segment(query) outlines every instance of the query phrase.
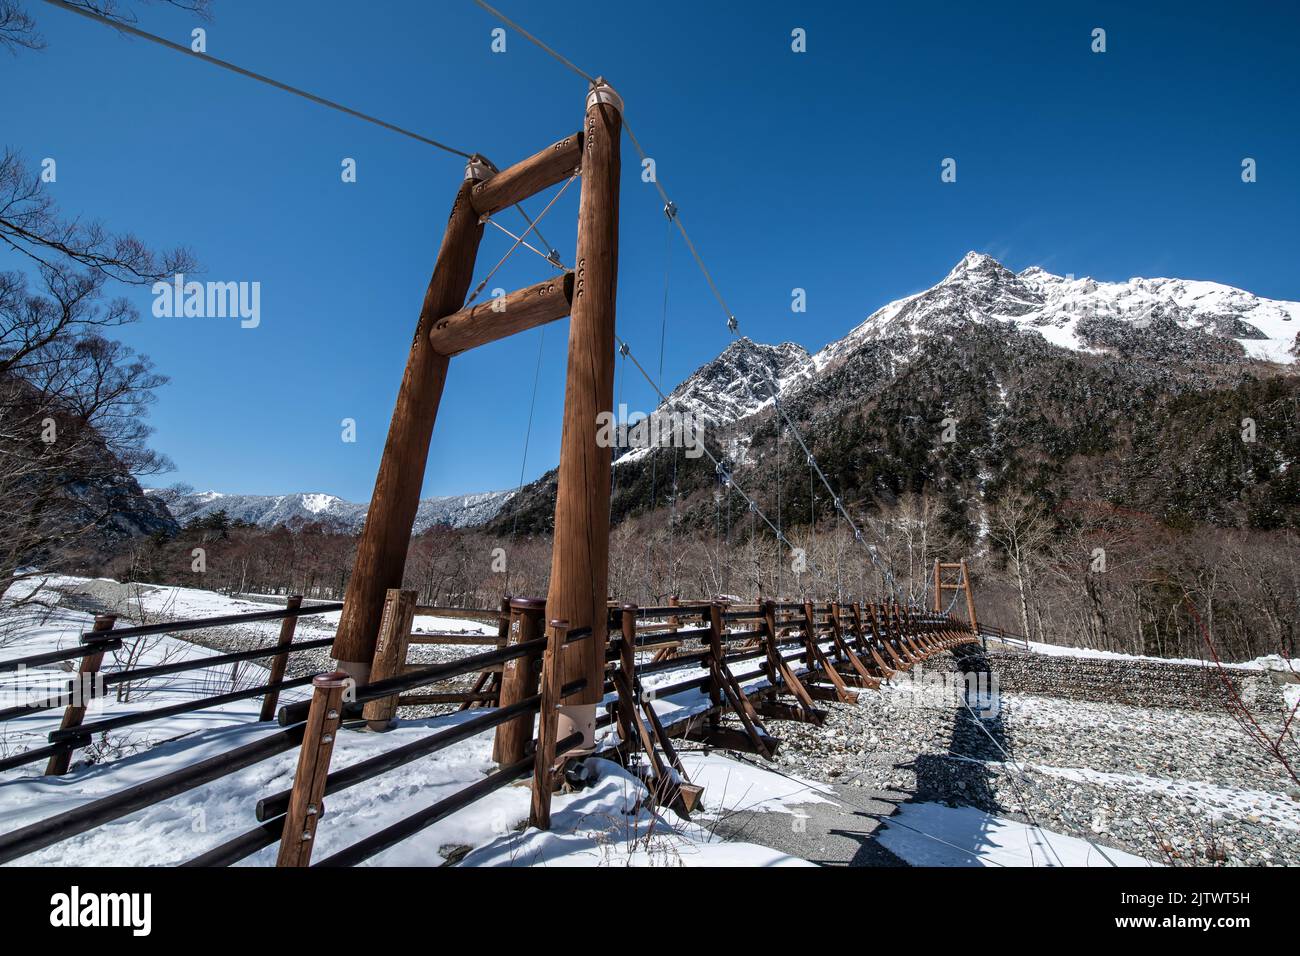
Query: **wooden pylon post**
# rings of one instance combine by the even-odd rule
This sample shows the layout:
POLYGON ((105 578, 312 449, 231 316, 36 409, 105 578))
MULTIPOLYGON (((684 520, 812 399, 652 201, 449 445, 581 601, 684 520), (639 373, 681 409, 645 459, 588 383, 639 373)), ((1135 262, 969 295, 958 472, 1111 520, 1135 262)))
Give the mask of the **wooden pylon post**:
POLYGON ((937 557, 934 563, 934 583, 933 587, 934 593, 934 611, 937 613, 942 613, 942 606, 941 597, 943 588, 941 582, 941 562, 937 557))
POLYGON ((964 588, 969 620, 972 634, 979 636, 979 631, 972 589, 970 582, 968 566, 965 557, 960 562, 962 582, 964 588))
POLYGON ((608 541, 611 451, 600 442, 598 417, 613 410, 614 332, 618 252, 618 216, 622 100, 609 86, 598 80, 587 96, 581 165, 582 183, 569 340, 563 428, 559 464, 552 563, 546 613, 549 618, 566 620, 572 629, 591 628, 592 638, 564 656, 563 684, 585 678, 587 685, 560 706, 559 740, 577 731, 585 734, 580 749, 594 748, 595 706, 602 696, 607 632, 608 541))
POLYGON ((467 164, 466 175, 456 197, 425 295, 398 394, 376 480, 348 586, 332 652, 340 668, 360 683, 367 683, 387 590, 401 587, 408 549, 426 466, 431 437, 447 373, 449 357, 436 351, 428 339, 434 322, 463 307, 484 227, 470 197, 476 183, 493 175, 489 166, 477 156, 467 164))

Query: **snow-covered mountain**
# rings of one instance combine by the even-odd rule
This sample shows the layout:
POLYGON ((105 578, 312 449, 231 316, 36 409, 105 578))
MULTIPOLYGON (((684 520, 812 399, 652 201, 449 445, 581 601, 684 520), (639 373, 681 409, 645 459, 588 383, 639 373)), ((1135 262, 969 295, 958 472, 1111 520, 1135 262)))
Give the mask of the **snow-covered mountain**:
POLYGON ((660 407, 689 415, 706 427, 730 423, 757 412, 772 401, 771 380, 782 391, 811 372, 810 355, 803 347, 793 342, 771 345, 756 343, 743 336, 731 344, 713 360, 700 368, 672 391, 660 407))
POLYGON ((692 413, 707 427, 726 426, 761 411, 772 402, 769 380, 774 379, 783 398, 794 398, 806 387, 816 387, 828 372, 869 344, 884 345, 890 371, 897 371, 931 334, 953 335, 972 322, 1040 337, 1048 344, 1074 352, 1140 356, 1150 361, 1232 364, 1261 360, 1290 366, 1300 360, 1300 303, 1262 298, 1235 287, 1207 281, 1164 278, 1133 278, 1121 283, 1051 274, 1036 265, 1016 274, 987 254, 968 252, 940 283, 922 292, 886 304, 845 335, 812 355, 793 341, 771 346, 740 338, 674 389, 660 408, 692 413))
MULTIPOLYGON (((657 411, 692 412, 704 426, 704 442, 771 511, 778 496, 770 486, 788 449, 779 452, 770 381, 775 379, 785 412, 847 500, 886 502, 922 488, 944 495, 956 526, 966 519, 960 505, 1012 493, 1103 497, 1174 518, 1263 527, 1300 526, 1289 464, 1300 457, 1290 396, 1300 392, 1300 303, 1267 299, 1217 282, 1164 278, 1108 282, 1055 275, 1035 266, 1015 274, 989 255, 970 252, 930 289, 888 303, 842 337, 812 355, 795 343, 770 346, 739 339, 677 386, 657 411), (1239 434, 1247 414, 1266 438, 1245 444, 1239 434), (956 441, 939 440, 946 420, 962 423, 956 441)), ((618 458, 612 512, 616 520, 663 506, 667 500, 657 456, 639 448, 618 458)), ((545 531, 554 509, 555 478, 549 473, 508 504, 496 521, 545 531)), ((695 520, 713 520, 715 471, 710 461, 672 455, 676 502, 697 496, 704 509, 695 520)))
MULTIPOLYGON (((360 532, 369 504, 349 502, 332 495, 317 493, 300 493, 274 496, 227 494, 214 491, 176 495, 152 488, 147 494, 162 497, 173 517, 182 524, 223 511, 232 520, 238 520, 263 527, 282 525, 290 526, 320 522, 345 531, 360 532)), ((458 528, 476 526, 492 520, 515 491, 498 491, 456 496, 433 497, 420 500, 414 526, 417 533, 437 525, 447 525, 458 528)))
POLYGON ((1140 347, 1151 359, 1230 361, 1261 360, 1290 365, 1299 358, 1300 303, 1267 299, 1216 282, 1163 278, 1133 278, 1121 283, 1055 275, 1035 266, 1014 274, 991 256, 970 251, 939 284, 925 291, 884 305, 843 338, 829 344, 810 359, 817 373, 874 338, 912 339, 953 330, 953 325, 972 321, 1003 326, 1037 334, 1050 344, 1078 352, 1118 352, 1140 347))

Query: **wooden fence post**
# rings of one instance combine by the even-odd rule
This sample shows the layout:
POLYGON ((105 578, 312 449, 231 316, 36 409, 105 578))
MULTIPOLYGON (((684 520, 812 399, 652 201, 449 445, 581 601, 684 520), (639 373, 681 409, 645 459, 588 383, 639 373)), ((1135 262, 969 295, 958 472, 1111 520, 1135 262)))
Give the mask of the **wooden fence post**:
MULTIPOLYGON (((495 688, 495 700, 481 701, 470 698, 462 702, 457 710, 465 711, 478 706, 499 706, 501 689, 500 672, 489 669, 481 672, 472 688, 472 693, 476 694, 480 692, 491 693, 495 688)), ((498 618, 497 649, 503 649, 508 645, 510 626, 510 599, 507 595, 501 601, 498 618)))
POLYGON ((727 605, 716 598, 710 603, 709 614, 709 665, 711 677, 709 687, 711 704, 715 711, 710 717, 709 721, 710 727, 716 729, 720 723, 720 716, 715 710, 723 704, 723 691, 719 683, 718 667, 723 659, 722 637, 724 629, 722 615, 727 605))
MULTIPOLYGON (((280 683, 285 675, 289 654, 288 650, 272 658, 268 684, 273 685, 280 683)), ((259 720, 268 722, 274 718, 280 692, 273 688, 264 695, 259 720)), ((287 648, 292 642, 295 634, 298 617, 294 615, 283 619, 279 635, 278 646, 287 648)), ((287 598, 286 609, 296 611, 300 608, 303 599, 303 595, 292 595, 287 598)))
MULTIPOLYGON (((71 697, 63 716, 59 730, 67 730, 81 725, 89 702, 95 694, 95 682, 105 651, 97 650, 84 655, 81 659, 71 697)), ((45 771, 45 775, 64 775, 69 768, 72 755, 77 747, 70 741, 66 748, 50 756, 45 771)), ((118 616, 109 614, 96 616, 93 629, 95 633, 112 631, 118 616)))
POLYGON ((773 688, 777 687, 781 675, 777 659, 779 652, 776 647, 777 633, 775 602, 769 599, 764 602, 761 610, 763 615, 761 628, 763 632, 760 638, 765 655, 764 671, 770 684, 773 688))
MULTIPOLYGON (((402 675, 406 669, 409 644, 418 594, 413 590, 389 589, 386 593, 384 607, 370 675, 370 683, 402 675)), ((369 701, 364 705, 363 716, 370 730, 379 731, 389 729, 396 715, 401 692, 369 701)))
POLYGON ((547 630, 547 643, 543 658, 541 681, 541 698, 538 725, 537 747, 535 752, 533 789, 530 813, 530 826, 545 830, 550 829, 550 808, 554 782, 554 765, 556 757, 558 714, 563 677, 563 655, 569 624, 563 620, 552 620, 547 630))
POLYGON ((621 629, 621 637, 619 647, 619 669, 621 673, 617 682, 619 692, 616 696, 616 705, 619 721, 620 737, 625 742, 634 741, 636 734, 635 702, 628 696, 635 693, 637 682, 635 667, 637 620, 637 604, 625 602, 622 606, 621 629))
POLYGON ((277 862, 277 867, 305 867, 309 865, 318 823, 323 811, 322 800, 335 738, 341 722, 343 694, 351 679, 345 672, 338 671, 316 676, 313 680, 313 695, 305 729, 287 812, 284 820, 277 862))
MULTIPOLYGON (((512 705, 537 693, 542 655, 532 652, 528 656, 507 661, 503 667, 498 705, 504 707, 512 705)), ((493 758, 501 767, 521 761, 525 756, 528 743, 533 739, 534 720, 531 714, 524 714, 498 726, 495 736, 493 758)), ((506 646, 513 646, 545 636, 543 623, 546 604, 544 600, 532 598, 511 598, 510 603, 510 619, 506 646)))

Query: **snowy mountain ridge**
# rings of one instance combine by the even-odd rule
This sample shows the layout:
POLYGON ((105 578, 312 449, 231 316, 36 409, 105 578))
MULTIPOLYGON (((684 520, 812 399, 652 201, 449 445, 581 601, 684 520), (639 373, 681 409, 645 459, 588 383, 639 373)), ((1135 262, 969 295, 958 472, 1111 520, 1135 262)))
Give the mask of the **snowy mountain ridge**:
POLYGON ((939 283, 927 290, 887 303, 844 336, 811 355, 793 341, 772 347, 742 337, 676 387, 659 409, 693 413, 705 427, 727 426, 757 413, 772 403, 771 378, 783 397, 792 397, 867 345, 883 344, 895 372, 931 335, 956 335, 970 322, 1038 336, 1054 347, 1080 353, 1139 353, 1148 360, 1226 364, 1258 360, 1293 366, 1300 358, 1300 302, 1267 299, 1222 283, 1172 278, 1132 278, 1121 283, 1056 275, 1034 265, 1016 274, 988 254, 968 252, 939 283))
MULTIPOLYGON (((320 522, 343 531, 359 532, 363 526, 369 503, 348 502, 336 496, 322 493, 300 493, 281 495, 254 495, 226 494, 215 491, 174 495, 158 489, 148 489, 146 495, 162 497, 172 516, 181 524, 205 518, 222 510, 232 520, 238 520, 261 527, 286 526, 320 522)), ((491 520, 515 492, 511 490, 427 498, 420 501, 413 530, 418 533, 439 525, 461 528, 479 525, 491 520)))
POLYGON ((1124 282, 1102 282, 1088 277, 1058 276, 1035 265, 1015 274, 991 256, 973 251, 966 254, 940 283, 925 291, 886 304, 842 338, 829 344, 810 358, 815 375, 868 341, 889 337, 917 338, 929 333, 950 331, 955 324, 967 321, 998 324, 1039 335, 1050 344, 1076 352, 1100 352, 1114 349, 1114 332, 1123 329, 1148 340, 1152 353, 1167 345, 1170 359, 1190 358, 1183 347, 1187 341, 1214 337, 1226 360, 1260 360, 1292 365, 1298 360, 1297 333, 1300 328, 1300 302, 1272 300, 1217 282, 1171 278, 1132 278, 1124 282))

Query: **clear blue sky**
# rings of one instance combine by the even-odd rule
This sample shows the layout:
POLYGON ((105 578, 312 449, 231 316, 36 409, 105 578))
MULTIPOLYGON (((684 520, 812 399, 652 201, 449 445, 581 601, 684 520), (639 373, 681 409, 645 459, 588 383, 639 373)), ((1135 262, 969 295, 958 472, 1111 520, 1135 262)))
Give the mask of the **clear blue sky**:
MULTIPOLYGON (((1223 281, 1269 297, 1300 299, 1300 141, 1294 4, 1098 3, 901 4, 656 2, 650 4, 499 0, 505 12, 613 84, 747 335, 762 341, 795 340, 812 350, 839 336, 884 302, 936 283, 969 248, 989 252, 1016 270, 1032 265, 1110 280, 1167 275, 1223 281), (958 183, 940 183, 942 158, 958 159, 958 183), (807 288, 808 313, 790 312, 791 288, 807 288), (792 28, 807 29, 808 53, 790 52, 792 28), (1256 158, 1259 182, 1241 183, 1240 161, 1256 158), (1107 29, 1107 53, 1090 52, 1092 28, 1107 29)), ((159 479, 236 493, 323 492, 368 499, 421 298, 463 164, 460 159, 30 0, 49 49, 0 59, 2 138, 34 163, 54 156, 60 177, 52 189, 63 209, 136 232, 155 246, 191 245, 210 279, 261 282, 262 326, 243 331, 234 320, 153 318, 147 289, 134 294, 145 317, 123 336, 171 377, 154 410, 155 446, 175 459, 177 472, 159 479), (340 182, 341 158, 358 159, 359 183, 340 182), (339 421, 356 418, 358 442, 341 442, 339 421)), ((580 126, 585 83, 511 32, 505 55, 490 52, 491 19, 467 0, 213 2, 208 52, 508 164, 580 126)), ((425 495, 513 487, 518 479, 539 333, 535 331, 454 359, 435 433, 425 495)), ((665 218, 625 139, 618 327, 644 361, 657 365, 665 259, 665 218)), ((671 386, 728 344, 723 318, 679 241, 674 240, 664 382, 671 386)), ((554 465, 558 452, 567 322, 547 328, 527 478, 554 465)), ((572 262, 576 187, 553 210, 542 232, 572 262)), ((139 7, 142 27, 188 43, 192 17, 147 3, 139 7)), ((542 262, 524 251, 491 284, 515 289, 547 275, 542 262)), ((653 395, 631 369, 616 391, 633 409, 652 409, 653 395)), ((480 277, 509 242, 489 229, 480 254, 480 277)))

